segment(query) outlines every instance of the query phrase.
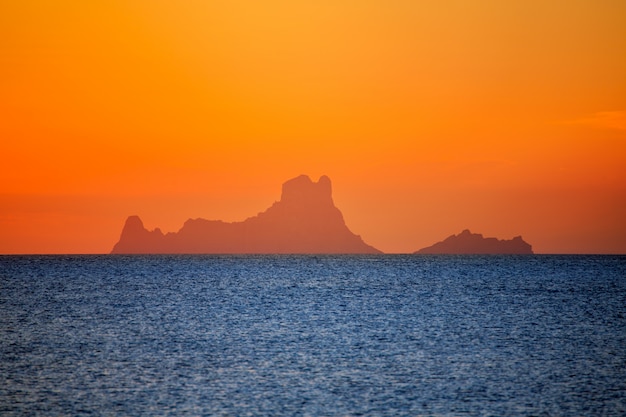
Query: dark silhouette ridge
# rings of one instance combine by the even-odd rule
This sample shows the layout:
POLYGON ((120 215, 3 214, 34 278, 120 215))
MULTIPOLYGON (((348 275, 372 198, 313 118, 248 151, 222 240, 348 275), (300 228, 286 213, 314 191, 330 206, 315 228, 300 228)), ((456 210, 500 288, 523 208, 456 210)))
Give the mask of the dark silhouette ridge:
POLYGON ((415 254, 533 254, 532 246, 523 240, 521 236, 517 236, 510 240, 499 240, 496 238, 484 238, 482 234, 475 234, 466 229, 458 235, 454 235, 450 236, 444 240, 433 245, 419 250, 415 254))
POLYGON ((358 253, 373 254, 382 252, 364 243, 360 236, 354 234, 346 227, 342 214, 333 204, 331 181, 327 176, 322 176, 315 184, 307 175, 302 175, 283 183, 281 199, 265 211, 240 222, 227 223, 219 220, 189 219, 178 232, 163 234, 158 228, 152 231, 146 230, 139 216, 131 216, 127 219, 120 238, 111 253, 116 254, 161 253, 206 253, 235 254, 268 253, 358 253))

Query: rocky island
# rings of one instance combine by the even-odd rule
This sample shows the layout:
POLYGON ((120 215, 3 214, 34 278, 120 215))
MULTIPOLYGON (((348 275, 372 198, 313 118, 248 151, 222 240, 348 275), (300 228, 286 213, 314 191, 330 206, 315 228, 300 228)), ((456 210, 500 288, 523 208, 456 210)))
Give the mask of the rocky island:
POLYGON ((281 199, 265 211, 243 221, 229 223, 218 220, 194 219, 187 220, 178 232, 162 233, 161 229, 147 230, 138 216, 129 216, 122 230, 120 239, 112 249, 112 254, 194 254, 199 253, 214 254, 313 253, 375 254, 382 252, 367 244, 347 228, 342 213, 333 203, 331 181, 327 176, 321 176, 316 184, 307 175, 302 175, 283 183, 281 199))
POLYGON ((482 234, 472 233, 468 230, 465 230, 457 235, 453 235, 440 242, 436 243, 431 246, 418 250, 415 254, 533 254, 532 246, 523 240, 521 236, 517 236, 510 240, 502 240, 492 237, 485 238, 482 234))

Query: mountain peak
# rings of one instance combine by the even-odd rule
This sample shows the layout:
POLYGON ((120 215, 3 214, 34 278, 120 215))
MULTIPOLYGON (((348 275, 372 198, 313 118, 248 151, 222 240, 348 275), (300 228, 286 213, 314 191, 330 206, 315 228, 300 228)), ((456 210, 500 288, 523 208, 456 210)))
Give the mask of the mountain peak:
POLYGON ((124 226, 123 231, 122 233, 131 232, 139 230, 144 230, 144 225, 142 221, 138 215, 132 215, 127 218, 127 219, 124 226))
POLYGON ((158 251, 160 242, 164 235, 159 228, 149 231, 145 228, 143 223, 139 216, 135 215, 131 215, 127 219, 121 233, 120 239, 113 249, 112 253, 136 253, 135 247, 142 247, 144 252, 145 253, 158 251))
POLYGON ((524 241, 521 236, 517 236, 509 240, 502 240, 492 237, 485 238, 482 234, 473 233, 466 229, 457 235, 451 235, 442 241, 421 249, 415 253, 422 254, 533 254, 531 245, 524 241))
POLYGON ((366 244, 359 236, 352 233, 346 226, 341 213, 334 205, 332 198, 332 188, 330 179, 324 175, 315 183, 307 175, 301 175, 285 182, 282 187, 281 200, 263 212, 242 222, 227 223, 219 220, 212 221, 201 219, 188 220, 178 232, 164 234, 158 229, 151 231, 145 229, 139 216, 131 216, 127 219, 119 241, 114 247, 112 253, 381 253, 378 250, 366 244))
POLYGON ((332 206, 332 187, 330 178, 326 175, 322 175, 317 182, 313 182, 308 175, 301 175, 285 182, 282 186, 281 202, 288 204, 294 203, 303 204, 309 204, 313 202, 331 204, 332 206))

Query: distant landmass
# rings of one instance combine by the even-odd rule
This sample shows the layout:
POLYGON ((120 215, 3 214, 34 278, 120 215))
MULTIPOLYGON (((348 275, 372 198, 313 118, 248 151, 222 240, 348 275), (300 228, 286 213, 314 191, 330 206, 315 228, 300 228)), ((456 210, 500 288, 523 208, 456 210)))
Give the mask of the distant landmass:
POLYGON ((501 240, 492 237, 486 238, 481 234, 472 233, 468 230, 465 230, 459 234, 450 236, 446 239, 431 246, 418 250, 415 254, 533 254, 532 246, 523 240, 521 236, 517 236, 510 240, 501 240))
POLYGON ((179 231, 165 234, 158 228, 150 231, 145 228, 141 219, 137 216, 128 217, 122 231, 120 239, 112 249, 112 254, 203 253, 238 254, 271 253, 322 253, 373 254, 382 252, 364 242, 360 236, 354 234, 347 228, 342 213, 333 203, 331 181, 327 176, 322 176, 316 184, 307 175, 302 175, 283 183, 281 199, 265 211, 243 221, 229 223, 218 220, 194 219, 187 220, 179 231))

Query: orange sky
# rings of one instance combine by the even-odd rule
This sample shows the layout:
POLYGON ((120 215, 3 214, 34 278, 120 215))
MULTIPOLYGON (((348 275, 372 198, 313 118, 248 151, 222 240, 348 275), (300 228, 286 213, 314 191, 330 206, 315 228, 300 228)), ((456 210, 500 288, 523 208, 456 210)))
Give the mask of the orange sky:
POLYGON ((104 2, 21 0, 0 3, 0 253, 105 253, 111 250, 128 215, 139 214, 147 227, 176 232, 188 217, 238 221, 264 210, 280 197, 281 183, 304 172, 316 180, 324 173, 333 180, 334 198, 350 229, 384 252, 411 252, 465 229, 505 239, 521 234, 540 253, 626 253, 626 4, 623 0, 425 1, 397 0, 229 1, 109 0, 104 2))

